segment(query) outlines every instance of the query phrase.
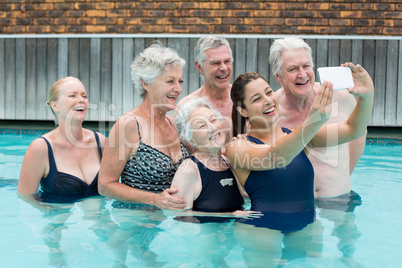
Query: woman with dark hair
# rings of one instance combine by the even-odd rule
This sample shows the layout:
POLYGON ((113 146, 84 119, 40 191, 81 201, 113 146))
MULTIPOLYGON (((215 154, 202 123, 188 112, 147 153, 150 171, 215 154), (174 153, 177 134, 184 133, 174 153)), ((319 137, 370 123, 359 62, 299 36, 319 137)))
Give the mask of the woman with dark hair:
POLYGON ((239 76, 233 84, 231 92, 231 97, 234 104, 232 118, 234 126, 233 135, 247 132, 247 139, 239 139, 230 143, 226 150, 226 155, 237 177, 251 199, 251 210, 263 212, 263 217, 247 220, 238 220, 235 231, 239 242, 244 248, 246 261, 251 261, 253 256, 259 258, 268 258, 267 262, 276 265, 282 251, 282 241, 286 247, 303 254, 317 252, 316 243, 310 241, 315 216, 314 189, 314 170, 306 155, 311 148, 333 146, 355 139, 364 134, 371 115, 373 104, 374 88, 372 80, 368 74, 361 66, 350 63, 344 63, 352 70, 355 87, 347 91, 359 97, 356 108, 347 120, 336 124, 325 124, 331 112, 333 89, 332 83, 326 81, 322 83, 317 96, 313 103, 309 115, 303 124, 292 130, 276 126, 280 119, 278 111, 279 107, 275 93, 263 77, 255 73, 247 73, 239 76), (261 239, 261 244, 249 244, 250 228, 257 228, 258 239, 261 239))

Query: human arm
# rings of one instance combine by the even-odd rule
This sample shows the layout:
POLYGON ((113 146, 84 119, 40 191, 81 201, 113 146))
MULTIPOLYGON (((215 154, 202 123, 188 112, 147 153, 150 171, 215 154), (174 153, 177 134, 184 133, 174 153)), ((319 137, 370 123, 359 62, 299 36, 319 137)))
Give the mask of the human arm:
POLYGON ((182 209, 185 205, 184 201, 180 198, 172 196, 176 191, 175 189, 167 189, 161 193, 154 193, 133 188, 127 185, 120 183, 119 179, 127 161, 130 157, 134 157, 139 144, 139 137, 136 119, 130 115, 124 115, 120 117, 111 130, 105 148, 99 174, 98 189, 100 194, 123 202, 132 203, 142 203, 156 206, 163 209, 182 209))
POLYGON ((364 68, 359 65, 356 66, 351 63, 346 63, 341 66, 349 66, 352 72, 355 87, 347 90, 352 94, 358 97, 357 103, 348 119, 338 123, 334 123, 325 125, 318 131, 316 136, 312 140, 310 144, 313 147, 322 147, 338 145, 355 139, 360 137, 366 133, 367 126, 371 117, 374 99, 374 87, 372 79, 364 68))
POLYGON ((26 195, 31 195, 37 193, 41 179, 47 174, 49 167, 45 164, 49 162, 48 160, 48 152, 46 142, 41 138, 33 140, 24 156, 24 158, 21 167, 18 185, 17 191, 21 194, 26 195))
POLYGON ((268 163, 280 163, 286 166, 303 150, 306 145, 321 127, 328 119, 331 111, 331 106, 333 91, 332 83, 328 82, 323 82, 318 91, 318 95, 313 102, 308 116, 304 122, 290 133, 281 138, 275 140, 275 133, 272 135, 273 139, 272 144, 257 144, 241 139, 231 142, 226 149, 226 156, 229 160, 231 165, 235 171, 242 185, 244 185, 244 176, 239 176, 239 170, 266 170, 276 168, 276 166, 268 163))

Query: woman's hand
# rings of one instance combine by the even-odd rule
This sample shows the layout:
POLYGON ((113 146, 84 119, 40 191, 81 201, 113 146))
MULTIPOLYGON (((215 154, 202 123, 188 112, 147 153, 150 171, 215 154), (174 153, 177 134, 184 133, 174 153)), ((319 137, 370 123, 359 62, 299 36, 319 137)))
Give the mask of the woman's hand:
POLYGON ((354 87, 347 90, 352 94, 361 97, 365 97, 374 94, 374 85, 372 80, 370 76, 366 70, 360 65, 359 64, 355 66, 352 62, 347 62, 341 65, 344 67, 348 67, 351 69, 354 83, 354 87))
POLYGON ((161 193, 156 195, 156 197, 153 204, 161 209, 180 210, 181 210, 185 208, 186 204, 185 200, 182 198, 172 195, 178 192, 178 189, 173 187, 165 190, 161 193))

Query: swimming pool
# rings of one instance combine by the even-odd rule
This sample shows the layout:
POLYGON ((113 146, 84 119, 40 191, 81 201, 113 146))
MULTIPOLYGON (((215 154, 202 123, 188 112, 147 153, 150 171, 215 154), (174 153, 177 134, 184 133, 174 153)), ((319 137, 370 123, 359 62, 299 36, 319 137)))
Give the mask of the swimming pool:
MULTIPOLYGON (((218 224, 201 224, 181 222, 157 212, 147 211, 137 211, 111 208, 112 200, 102 197, 93 197, 74 204, 49 207, 40 211, 18 198, 16 194, 20 166, 25 152, 31 141, 40 136, 40 132, 7 134, 3 132, 0 136, 0 251, 2 267, 45 267, 60 266, 64 263, 68 267, 125 267, 170 267, 226 267, 246 267, 242 246, 238 244, 234 235, 235 226, 232 221, 218 224)), ((402 147, 386 145, 367 145, 364 154, 352 176, 352 188, 361 195, 363 202, 353 213, 342 212, 329 209, 317 209, 317 225, 320 230, 319 246, 320 250, 318 257, 292 255, 294 259, 281 262, 284 267, 397 267, 401 265, 400 249, 402 248, 402 186, 402 147)), ((265 263, 260 267, 267 267, 265 263)))

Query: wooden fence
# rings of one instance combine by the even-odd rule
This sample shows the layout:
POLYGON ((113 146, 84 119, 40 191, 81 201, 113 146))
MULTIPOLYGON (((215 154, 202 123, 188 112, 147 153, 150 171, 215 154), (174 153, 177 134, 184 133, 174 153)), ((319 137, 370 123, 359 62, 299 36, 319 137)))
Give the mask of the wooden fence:
MULTIPOLYGON (((141 101, 139 93, 134 90, 130 72, 130 66, 134 57, 156 40, 177 50, 187 63, 183 75, 184 80, 182 96, 199 88, 203 81, 194 66, 193 48, 200 35, 22 35, 0 35, 0 119, 13 120, 54 120, 50 110, 45 104, 50 86, 60 78, 67 76, 79 77, 86 88, 91 105, 87 118, 90 121, 114 121, 122 114, 138 105, 141 101)), ((376 86, 375 103, 371 126, 402 126, 402 38, 394 37, 328 36, 299 36, 307 41, 312 48, 315 67, 337 66, 346 61, 363 64, 372 77, 376 86)), ((258 72, 266 78, 274 89, 278 88, 268 62, 269 48, 273 40, 284 36, 260 36, 228 35, 234 58, 234 78, 245 72, 258 72)))

